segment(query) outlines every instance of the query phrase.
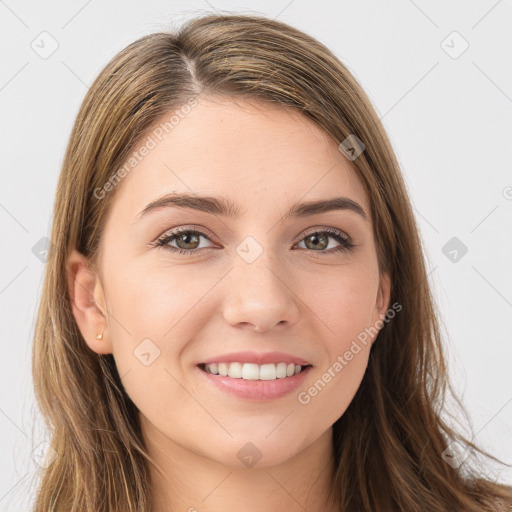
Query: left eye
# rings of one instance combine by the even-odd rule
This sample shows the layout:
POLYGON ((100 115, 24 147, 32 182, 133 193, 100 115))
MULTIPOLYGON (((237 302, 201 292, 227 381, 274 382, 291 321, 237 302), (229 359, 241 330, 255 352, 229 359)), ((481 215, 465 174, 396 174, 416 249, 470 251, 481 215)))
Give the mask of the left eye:
MULTIPOLYGON (((337 252, 351 250, 355 245, 346 234, 340 231, 332 229, 327 229, 320 231, 315 231, 310 233, 298 242, 300 243, 304 241, 306 248, 312 252, 331 254, 337 252), (321 251, 315 249, 325 249, 329 247, 329 239, 334 239, 340 246, 332 248, 328 251, 323 250, 321 251), (314 249, 309 248, 314 246, 314 249)), ((159 247, 163 247, 179 254, 192 254, 199 251, 200 239, 203 238, 210 240, 208 236, 201 232, 189 229, 181 229, 166 234, 155 242, 153 245, 159 247), (170 244, 176 242, 178 246, 174 247, 170 244)))

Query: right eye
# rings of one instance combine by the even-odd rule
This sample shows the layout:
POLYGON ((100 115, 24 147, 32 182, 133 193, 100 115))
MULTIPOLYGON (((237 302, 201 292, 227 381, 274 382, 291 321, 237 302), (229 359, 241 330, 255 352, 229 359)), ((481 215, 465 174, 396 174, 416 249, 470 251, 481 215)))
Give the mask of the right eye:
POLYGON ((181 254, 193 254, 201 248, 196 244, 200 244, 200 239, 203 238, 210 240, 205 234, 199 231, 188 229, 176 229, 165 234, 156 241, 154 245, 158 247, 163 247, 174 252, 181 254), (179 243, 178 247, 174 247, 169 244, 173 242, 179 243), (191 245, 194 247, 186 247, 191 245))

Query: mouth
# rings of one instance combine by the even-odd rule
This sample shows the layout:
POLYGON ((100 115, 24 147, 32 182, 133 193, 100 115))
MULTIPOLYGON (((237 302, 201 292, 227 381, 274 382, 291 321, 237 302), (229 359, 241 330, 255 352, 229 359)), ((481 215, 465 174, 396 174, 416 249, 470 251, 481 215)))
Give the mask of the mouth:
POLYGON ((233 362, 225 363, 201 363, 197 365, 198 373, 204 377, 204 382, 233 397, 251 402, 266 403, 285 397, 304 384, 313 368, 313 364, 297 365, 293 363, 261 364, 233 362))
POLYGON ((203 372, 213 375, 251 381, 268 381, 285 379, 293 377, 303 372, 308 368, 312 367, 312 364, 304 365, 298 365, 291 363, 272 363, 259 365, 251 363, 230 362, 232 363, 201 363, 197 365, 203 372))

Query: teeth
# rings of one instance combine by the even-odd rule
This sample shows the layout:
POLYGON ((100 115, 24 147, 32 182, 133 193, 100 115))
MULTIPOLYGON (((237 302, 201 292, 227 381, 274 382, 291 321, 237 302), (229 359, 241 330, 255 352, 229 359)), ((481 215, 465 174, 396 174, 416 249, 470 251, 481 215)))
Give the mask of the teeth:
POLYGON ((228 376, 232 378, 241 378, 242 376, 242 366, 240 363, 234 362, 229 365, 228 372, 228 376))
POLYGON ((280 378, 290 377, 297 374, 301 371, 301 365, 288 364, 284 363, 259 365, 252 363, 245 363, 233 362, 231 363, 211 363, 205 365, 205 370, 210 373, 223 376, 228 376, 232 378, 241 378, 247 380, 274 380, 280 378))

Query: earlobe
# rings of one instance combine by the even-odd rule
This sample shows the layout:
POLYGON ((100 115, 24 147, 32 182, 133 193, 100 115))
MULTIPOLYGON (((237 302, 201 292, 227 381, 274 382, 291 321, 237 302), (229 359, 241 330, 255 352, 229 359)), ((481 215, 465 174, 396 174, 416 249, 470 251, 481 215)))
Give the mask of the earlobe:
POLYGON ((89 260, 78 251, 73 250, 67 259, 67 270, 68 288, 73 314, 82 335, 88 346, 95 352, 105 354, 112 353, 112 344, 107 334, 108 321, 103 290, 99 277, 90 264, 89 260))

